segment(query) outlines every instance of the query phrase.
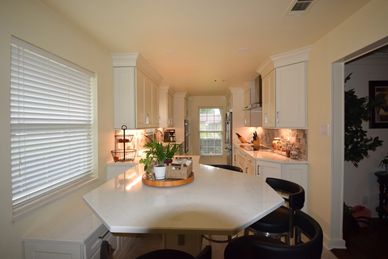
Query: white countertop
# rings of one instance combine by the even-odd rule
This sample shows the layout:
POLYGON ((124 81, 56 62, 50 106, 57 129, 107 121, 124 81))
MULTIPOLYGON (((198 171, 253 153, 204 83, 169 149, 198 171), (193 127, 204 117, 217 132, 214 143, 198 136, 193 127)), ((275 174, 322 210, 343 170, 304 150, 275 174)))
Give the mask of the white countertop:
POLYGON ((204 165, 194 164, 193 170, 195 177, 194 181, 186 186, 164 188, 144 186, 141 180, 143 172, 142 165, 131 168, 124 173, 107 182, 96 189, 84 195, 84 199, 112 233, 136 233, 167 232, 172 231, 179 232, 214 233, 225 234, 236 233, 282 205, 283 199, 271 188, 267 185, 261 176, 249 176, 231 171, 204 165))
POLYGON ((247 150, 239 145, 235 144, 235 146, 255 159, 272 162, 282 163, 286 163, 288 164, 292 163, 299 164, 306 164, 309 162, 305 160, 298 160, 292 159, 282 155, 276 153, 271 150, 266 150, 268 149, 263 150, 253 151, 247 150))

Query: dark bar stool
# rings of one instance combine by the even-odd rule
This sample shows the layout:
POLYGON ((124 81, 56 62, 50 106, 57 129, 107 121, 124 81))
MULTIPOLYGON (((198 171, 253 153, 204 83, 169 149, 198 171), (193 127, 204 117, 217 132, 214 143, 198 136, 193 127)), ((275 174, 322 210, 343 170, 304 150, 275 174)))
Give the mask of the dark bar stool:
POLYGON ((286 180, 274 178, 267 178, 266 181, 271 187, 282 195, 287 203, 288 203, 288 207, 282 206, 258 221, 254 223, 246 230, 246 235, 249 230, 257 234, 263 234, 266 236, 278 237, 285 236, 286 240, 286 243, 290 244, 290 238, 292 238, 294 234, 294 220, 295 214, 303 208, 305 199, 305 193, 303 187, 295 183, 286 180))
POLYGON ((224 259, 255 259, 259 258, 274 259, 320 259, 322 254, 323 238, 322 230, 319 224, 310 216, 302 212, 298 212, 295 218, 295 222, 296 230, 304 235, 309 240, 303 240, 303 243, 299 238, 294 246, 290 246, 281 242, 278 240, 262 236, 245 236, 234 239, 226 246, 224 253, 224 259))
MULTIPOLYGON (((212 249, 211 251, 211 246, 207 246, 195 257, 185 252, 179 250, 171 249, 160 249, 152 251, 137 257, 137 259, 211 259, 212 249)), ((104 240, 103 240, 100 247, 100 259, 113 259, 113 250, 108 241, 104 240)))

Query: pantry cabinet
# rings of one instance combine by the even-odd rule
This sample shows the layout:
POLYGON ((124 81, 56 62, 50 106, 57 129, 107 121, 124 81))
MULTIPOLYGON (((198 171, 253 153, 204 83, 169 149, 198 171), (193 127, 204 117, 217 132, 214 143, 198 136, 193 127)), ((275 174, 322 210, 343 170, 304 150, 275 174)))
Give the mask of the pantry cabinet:
POLYGON ((114 127, 117 129, 124 125, 131 129, 140 128, 154 128, 159 126, 159 85, 162 79, 160 75, 150 66, 146 60, 136 53, 129 54, 118 54, 113 56, 113 68, 114 90, 114 127))
POLYGON ((297 128, 302 129, 307 128, 307 96, 306 71, 308 55, 308 48, 304 48, 299 50, 271 57, 271 62, 259 70, 263 75, 262 93, 263 97, 262 114, 263 112, 262 121, 263 127, 272 128, 297 128))

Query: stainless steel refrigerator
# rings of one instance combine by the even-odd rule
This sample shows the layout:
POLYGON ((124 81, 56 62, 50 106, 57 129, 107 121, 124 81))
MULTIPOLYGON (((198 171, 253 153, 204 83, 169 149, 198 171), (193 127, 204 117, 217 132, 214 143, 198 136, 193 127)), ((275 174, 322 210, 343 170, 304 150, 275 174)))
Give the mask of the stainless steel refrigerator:
POLYGON ((233 150, 232 146, 233 134, 232 129, 233 131, 232 118, 232 112, 227 112, 225 115, 225 122, 224 133, 224 148, 225 154, 227 158, 227 164, 232 165, 233 163, 233 150))

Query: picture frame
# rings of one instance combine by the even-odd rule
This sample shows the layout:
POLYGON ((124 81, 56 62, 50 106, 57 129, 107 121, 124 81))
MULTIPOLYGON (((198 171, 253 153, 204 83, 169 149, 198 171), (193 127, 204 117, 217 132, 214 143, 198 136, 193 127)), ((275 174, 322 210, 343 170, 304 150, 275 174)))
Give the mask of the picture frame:
POLYGON ((384 80, 378 81, 369 81, 369 100, 376 104, 375 108, 370 112, 370 116, 369 125, 370 128, 388 128, 388 81, 384 80))

